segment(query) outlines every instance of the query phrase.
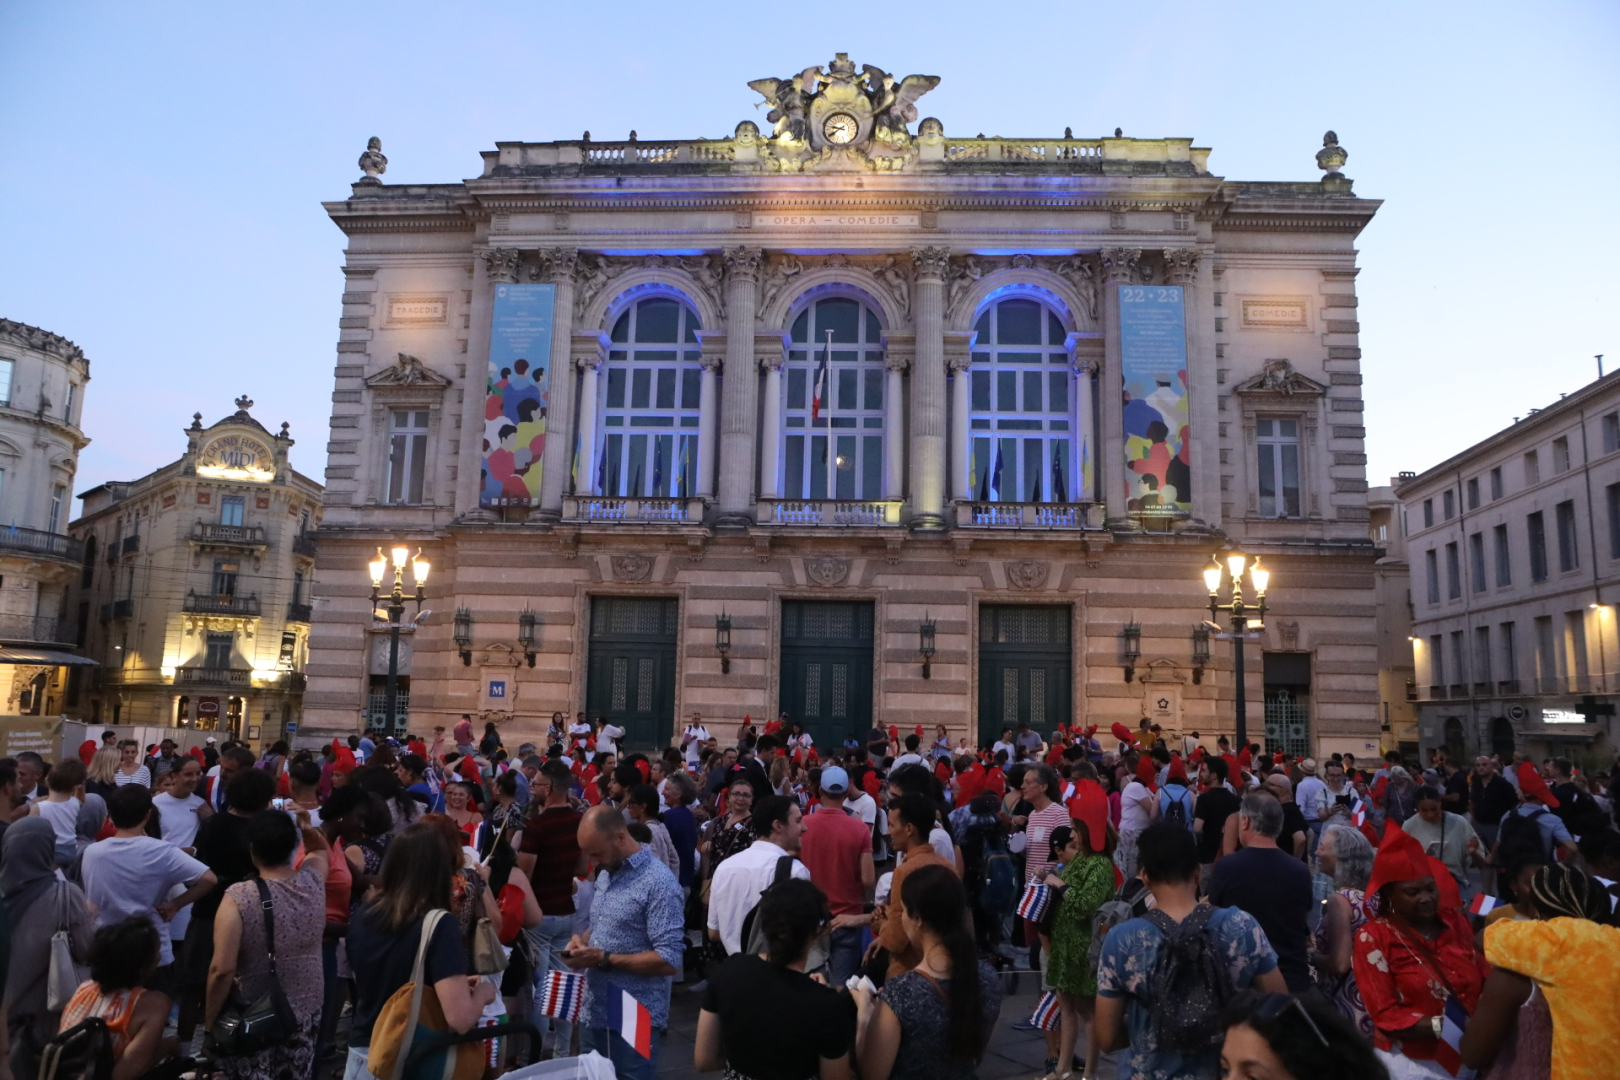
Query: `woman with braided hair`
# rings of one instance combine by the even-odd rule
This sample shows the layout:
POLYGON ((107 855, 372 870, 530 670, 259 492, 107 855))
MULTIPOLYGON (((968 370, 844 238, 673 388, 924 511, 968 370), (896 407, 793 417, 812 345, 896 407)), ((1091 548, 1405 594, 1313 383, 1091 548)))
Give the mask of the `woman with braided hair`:
POLYGON ((1483 1069, 1482 1080, 1517 1080, 1521 1077, 1554 1077, 1565 1080, 1620 1076, 1620 1017, 1614 1004, 1620 995, 1620 929, 1605 924, 1610 916, 1609 898, 1599 882, 1579 870, 1553 863, 1538 870, 1530 881, 1529 898, 1535 919, 1501 921, 1486 928, 1484 938, 1486 959, 1496 967, 1487 980, 1460 1047, 1465 1065, 1483 1069))

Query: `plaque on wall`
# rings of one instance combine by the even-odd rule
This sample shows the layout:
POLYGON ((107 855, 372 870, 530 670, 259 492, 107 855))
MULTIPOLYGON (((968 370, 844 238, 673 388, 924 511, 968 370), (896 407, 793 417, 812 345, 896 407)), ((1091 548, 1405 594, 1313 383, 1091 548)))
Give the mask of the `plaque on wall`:
POLYGON ((385 300, 385 327, 429 327, 449 325, 450 299, 448 294, 389 294, 385 300))
POLYGON ((1241 300, 1241 326, 1245 329, 1274 330, 1309 330, 1309 307, 1307 297, 1264 297, 1241 300))

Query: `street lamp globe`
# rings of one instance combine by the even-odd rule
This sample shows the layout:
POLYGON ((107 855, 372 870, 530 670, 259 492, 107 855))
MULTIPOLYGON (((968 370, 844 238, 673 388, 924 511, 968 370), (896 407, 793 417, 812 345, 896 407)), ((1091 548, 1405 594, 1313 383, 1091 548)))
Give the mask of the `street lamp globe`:
POLYGON ((1216 558, 1212 555, 1210 563, 1203 571, 1203 576, 1208 592, 1213 595, 1218 593, 1221 586, 1223 571, 1216 558))
POLYGON ((395 545, 391 550, 393 566, 397 569, 402 569, 409 558, 409 551, 408 547, 401 545, 395 545))
POLYGON ((1239 586, 1249 558, 1241 552, 1232 552, 1227 557, 1228 569, 1234 586, 1239 586))
POLYGON ((367 563, 371 581, 374 587, 380 587, 388 564, 387 559, 379 546, 376 557, 367 563))
POLYGON ((1264 596, 1267 590, 1269 579, 1269 571, 1261 567, 1259 557, 1256 557, 1253 564, 1249 570, 1250 577, 1258 596, 1264 596))
POLYGON ((430 562, 422 556, 420 550, 412 560, 412 571, 415 584, 420 587, 426 584, 430 570, 430 562))

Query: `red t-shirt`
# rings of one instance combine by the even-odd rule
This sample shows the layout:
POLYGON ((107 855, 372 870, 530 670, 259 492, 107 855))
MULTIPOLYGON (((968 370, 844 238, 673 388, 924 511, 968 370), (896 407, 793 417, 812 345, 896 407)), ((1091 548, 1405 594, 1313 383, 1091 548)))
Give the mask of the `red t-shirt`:
POLYGON ((520 853, 536 855, 531 881, 537 902, 544 913, 559 915, 574 914, 573 877, 580 853, 577 836, 582 815, 568 806, 547 808, 526 823, 521 838, 520 853))
POLYGON ((1006 774, 998 767, 991 767, 986 773, 984 789, 993 792, 999 798, 1004 797, 1006 793, 1006 774))
POLYGON ((805 818, 800 858, 810 872, 812 881, 826 893, 832 915, 859 914, 863 911, 864 893, 860 878, 861 855, 871 853, 871 832, 858 816, 822 807, 805 818))

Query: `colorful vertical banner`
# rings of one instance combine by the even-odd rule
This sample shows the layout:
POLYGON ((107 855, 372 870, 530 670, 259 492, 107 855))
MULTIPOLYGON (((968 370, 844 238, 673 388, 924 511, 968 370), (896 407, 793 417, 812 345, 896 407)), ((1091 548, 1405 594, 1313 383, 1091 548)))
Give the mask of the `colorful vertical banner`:
POLYGON ((548 373, 554 313, 555 284, 499 284, 495 288, 488 366, 482 459, 480 507, 538 506, 549 394, 548 373))
POLYGON ((1183 287, 1177 286, 1119 286, 1121 352, 1128 511, 1139 514, 1173 515, 1191 512, 1191 488, 1187 354, 1183 287))

